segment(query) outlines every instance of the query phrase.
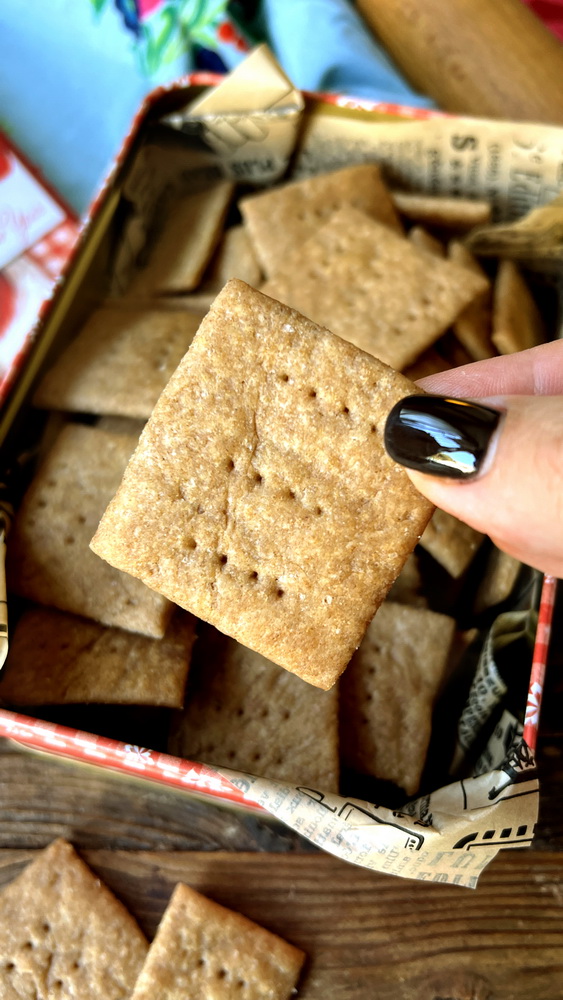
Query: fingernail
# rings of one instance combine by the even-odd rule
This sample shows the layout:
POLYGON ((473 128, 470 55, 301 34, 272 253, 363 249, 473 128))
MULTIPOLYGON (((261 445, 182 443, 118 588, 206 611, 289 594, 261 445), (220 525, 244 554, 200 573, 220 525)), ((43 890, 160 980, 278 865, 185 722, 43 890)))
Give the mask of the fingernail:
POLYGON ((430 395, 411 395, 402 400, 393 407, 387 419, 384 438, 386 450, 393 460, 406 467, 431 475, 463 480, 476 476, 482 469, 492 437, 502 416, 502 411, 470 401, 430 395))

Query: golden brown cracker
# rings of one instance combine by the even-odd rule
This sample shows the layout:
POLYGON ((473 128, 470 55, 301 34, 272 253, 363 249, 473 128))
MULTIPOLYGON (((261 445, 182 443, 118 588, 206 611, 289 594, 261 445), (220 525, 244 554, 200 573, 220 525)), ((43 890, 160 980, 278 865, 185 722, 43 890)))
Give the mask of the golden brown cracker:
POLYGON ((435 256, 443 258, 445 255, 445 249, 443 243, 421 226, 413 226, 408 234, 408 238, 418 249, 423 250, 435 256))
POLYGON ((330 691, 320 691, 256 653, 208 626, 203 628, 196 646, 185 710, 175 721, 169 745, 170 753, 217 766, 224 766, 281 781, 293 781, 326 791, 338 792, 338 695, 336 686, 330 691))
POLYGON ((12 637, 7 661, 0 675, 0 698, 6 703, 18 706, 90 703, 155 706, 181 708, 184 702, 184 692, 195 634, 195 620, 185 612, 178 612, 171 621, 163 639, 154 639, 130 633, 48 608, 37 607, 24 612, 12 637))
POLYGON ((337 212, 300 248, 291 255, 277 274, 262 287, 263 292, 296 309, 309 318, 398 370, 410 364, 435 341, 473 298, 483 290, 484 280, 416 248, 407 240, 355 209, 347 207, 337 212))
POLYGON ((247 1000, 287 1000, 293 994, 305 957, 304 952, 240 914, 228 909, 209 899, 182 883, 178 883, 161 921, 130 1000, 181 1000, 188 997, 222 1000, 239 996, 247 1000))
POLYGON ((455 627, 453 618, 421 608, 416 608, 387 601, 381 606, 369 627, 360 647, 341 679, 341 740, 343 761, 351 768, 398 785, 412 796, 418 789, 430 738, 432 709, 446 666, 455 627))
POLYGON ((82 330, 43 378, 34 397, 34 404, 39 407, 89 413, 117 415, 142 419, 148 418, 162 390, 188 348, 203 316, 189 311, 103 308, 92 313, 82 330))
POLYGON ((347 167, 330 173, 318 175, 246 197, 240 201, 240 208, 262 267, 267 276, 272 276, 283 266, 287 256, 302 246, 335 211, 345 205, 353 206, 399 233, 403 230, 378 166, 373 163, 347 167))
POLYGON ((70 423, 62 432, 44 460, 26 494, 16 517, 8 545, 8 581, 12 591, 37 602, 133 631, 161 638, 173 608, 168 601, 129 576, 110 567, 89 549, 89 542, 103 512, 117 488, 128 460, 137 442, 126 434, 111 434, 93 427, 70 423))
POLYGON ((491 205, 488 201, 422 194, 398 191, 391 192, 393 202, 397 210, 408 219, 423 226, 435 226, 439 228, 459 230, 468 230, 475 226, 489 222, 491 217, 491 205))
POLYGON ((123 906, 84 863, 68 842, 57 840, 44 850, 0 894, 0 994, 4 1000, 77 1000, 98 1000, 111 997, 115 1000, 128 1000, 146 956, 149 945, 135 921, 123 906))
POLYGON ((135 275, 128 290, 128 294, 137 293, 144 296, 152 294, 175 294, 188 292, 197 287, 221 235, 225 218, 235 186, 229 181, 220 181, 209 188, 174 198, 169 205, 162 225, 151 240, 147 263, 135 275))
POLYGON ((230 278, 237 278, 254 287, 258 287, 264 278, 245 225, 238 225, 227 229, 203 278, 202 284, 197 290, 186 297, 186 303, 192 308, 208 308, 218 293, 230 278))
MULTIPOLYGON (((483 360, 495 356, 496 352, 491 339, 492 327, 492 317, 491 313, 492 303, 492 291, 489 284, 487 289, 459 314, 453 326, 453 332, 472 360, 483 360)), ((463 244, 457 241, 451 241, 448 247, 448 257, 452 262, 486 278, 485 273, 474 256, 463 244)))
POLYGON ((446 512, 436 509, 420 540, 420 545, 434 557, 447 571, 452 577, 457 578, 465 572, 483 541, 484 535, 446 512))
POLYGON ((531 293, 517 265, 512 260, 500 260, 493 294, 493 323, 492 342, 501 354, 508 354, 528 349, 546 341, 546 332, 541 316, 531 293))
POLYGON ((108 508, 91 546, 98 554, 249 647, 321 688, 331 687, 352 655, 367 625, 427 523, 432 508, 411 485, 406 473, 387 456, 382 439, 385 420, 394 403, 416 389, 404 377, 304 318, 235 279, 218 296, 185 357, 159 400, 116 496, 108 508))

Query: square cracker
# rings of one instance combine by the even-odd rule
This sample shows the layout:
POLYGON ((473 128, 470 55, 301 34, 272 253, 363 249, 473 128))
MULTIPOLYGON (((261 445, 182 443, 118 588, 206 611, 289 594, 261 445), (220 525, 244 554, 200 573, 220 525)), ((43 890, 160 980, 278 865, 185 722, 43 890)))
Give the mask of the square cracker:
POLYGON ((484 539, 484 535, 446 512, 437 508, 427 526, 420 540, 420 545, 441 564, 452 577, 457 578, 465 572, 484 539))
POLYGON ((163 635, 173 607, 168 601, 129 576, 110 567, 91 552, 89 542, 103 512, 116 490, 137 440, 125 434, 112 434, 96 428, 70 423, 59 435, 33 480, 18 511, 8 544, 8 585, 14 592, 39 603, 133 631, 159 638, 163 635))
POLYGON ((430 738, 433 705, 446 668, 456 622, 450 617, 427 610, 386 601, 380 608, 368 629, 362 643, 341 680, 342 758, 349 767, 382 780, 394 782, 412 796, 418 789, 430 738))
POLYGON ((196 645, 185 710, 174 723, 169 749, 173 754, 219 766, 225 766, 282 781, 294 781, 327 791, 338 792, 339 753, 338 746, 338 699, 336 686, 330 691, 320 691, 256 653, 209 627, 205 628, 196 645))
POLYGON ((183 1000, 188 997, 222 1000, 239 996, 247 1000, 287 1000, 293 994, 305 957, 304 952, 240 914, 220 905, 180 882, 176 887, 161 921, 130 1000, 183 1000))
POLYGON ((76 412, 116 415, 144 419, 148 418, 162 390, 188 348, 204 314, 175 310, 101 308, 92 313, 84 327, 43 378, 35 394, 34 403, 38 407, 76 412))
POLYGON ((438 338, 470 301, 486 287, 484 279, 415 247, 407 240, 354 208, 346 207, 338 211, 300 248, 291 254, 277 274, 262 287, 263 292, 298 310, 311 319, 395 368, 400 369, 411 363, 438 338))
POLYGON ((235 279, 219 294, 185 357, 160 398, 117 493, 104 516, 91 546, 98 554, 249 647, 321 688, 330 688, 348 662, 365 629, 425 527, 433 507, 413 488, 405 472, 386 455, 383 442, 384 419, 396 401, 418 390, 404 377, 298 314, 235 279))
POLYGON ((407 192, 392 191, 392 199, 396 209, 410 220, 425 226, 435 226, 439 228, 459 230, 468 230, 474 226, 484 224, 490 221, 491 215, 491 203, 484 200, 477 200, 443 196, 437 196, 407 192))
POLYGON ((0 994, 4 1000, 51 1000, 56 997, 62 1000, 98 1000, 111 997, 115 1000, 128 1000, 147 953, 148 943, 135 921, 123 906, 82 861, 69 843, 58 839, 37 856, 12 883, 0 892, 0 954, 2 958, 0 973, 0 994))
POLYGON ((48 608, 37 607, 27 611, 22 615, 11 642, 7 661, 0 675, 0 699, 16 706, 88 703, 146 705, 181 708, 184 702, 184 691, 195 634, 195 620, 185 612, 178 612, 171 622, 163 639, 155 639, 130 633, 48 608))
POLYGON ((168 204, 163 225, 151 240, 151 247, 147 262, 135 275, 129 289, 129 293, 137 291, 143 295, 184 293, 193 290, 198 284, 220 238, 225 218, 235 186, 229 181, 221 181, 206 189, 175 198, 168 204))
POLYGON ((238 203, 265 274, 271 277, 283 265, 288 254, 302 245, 333 212, 345 205, 354 206, 398 232, 403 230, 378 166, 372 163, 348 167, 334 172, 319 175, 246 197, 238 203))
MULTIPOLYGON (((495 356, 496 352, 491 340, 491 313, 492 299, 491 288, 488 283, 487 290, 461 312, 454 323, 453 330, 456 337, 468 353, 472 360, 484 360, 495 356)), ((448 257, 452 262, 464 267, 486 278, 485 273, 472 253, 461 243, 457 241, 451 241, 448 247, 448 257)))
POLYGON ((544 325, 534 299, 517 265, 512 260, 500 260, 493 294, 493 325, 492 340, 500 354, 508 354, 531 348, 545 342, 546 336, 544 325))

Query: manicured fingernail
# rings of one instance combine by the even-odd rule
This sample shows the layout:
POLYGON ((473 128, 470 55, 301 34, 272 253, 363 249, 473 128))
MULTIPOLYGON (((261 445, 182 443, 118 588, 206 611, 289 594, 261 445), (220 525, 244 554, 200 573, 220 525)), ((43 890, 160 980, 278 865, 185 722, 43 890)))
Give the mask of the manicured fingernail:
POLYGON ((390 457, 401 465, 430 475, 462 480, 476 476, 482 469, 492 437, 502 416, 502 411, 470 401, 430 395, 413 395, 405 398, 395 405, 388 416, 385 429, 385 446, 390 457))

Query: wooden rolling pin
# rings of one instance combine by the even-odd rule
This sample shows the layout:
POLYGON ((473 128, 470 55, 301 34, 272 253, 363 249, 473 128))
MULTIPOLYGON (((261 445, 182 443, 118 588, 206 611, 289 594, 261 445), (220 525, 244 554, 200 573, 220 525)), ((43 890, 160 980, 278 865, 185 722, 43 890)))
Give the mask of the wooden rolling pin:
POLYGON ((397 66, 416 89, 432 97, 443 110, 461 114, 563 125, 563 46, 531 11, 519 0, 357 0, 357 7, 369 26, 396 62, 397 66))

